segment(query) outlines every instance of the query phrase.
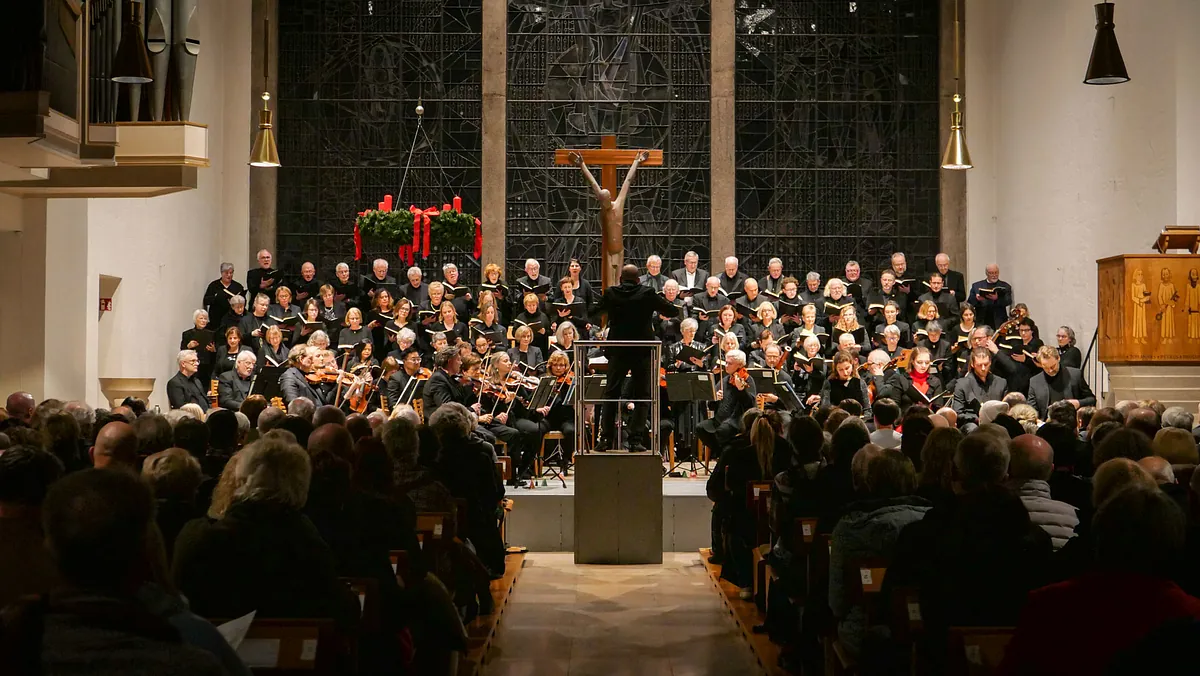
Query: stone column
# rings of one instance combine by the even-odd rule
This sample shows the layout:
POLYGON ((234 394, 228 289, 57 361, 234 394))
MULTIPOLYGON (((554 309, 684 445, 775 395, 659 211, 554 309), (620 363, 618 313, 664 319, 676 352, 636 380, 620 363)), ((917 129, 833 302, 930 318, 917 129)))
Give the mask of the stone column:
POLYGON ((489 263, 496 263, 503 268, 505 263, 506 161, 507 4, 506 0, 482 0, 482 69, 481 78, 482 98, 481 219, 483 226, 481 269, 489 263))
POLYGON ((710 86, 711 104, 710 126, 711 236, 711 274, 723 269, 724 258, 735 253, 735 164, 736 132, 734 87, 736 39, 734 0, 711 0, 711 82, 710 86))
MULTIPOLYGON (((964 41, 966 33, 965 0, 940 0, 940 21, 939 98, 941 103, 939 114, 939 165, 949 137, 955 89, 955 5, 960 2, 959 11, 959 89, 965 98, 966 91, 964 41)), ((962 271, 969 279, 973 273, 967 270, 967 171, 941 170, 941 201, 940 230, 941 250, 950 256, 953 269, 962 271)), ((964 117, 969 149, 971 125, 966 123, 968 101, 964 99, 959 105, 964 117)))
MULTIPOLYGON (((264 18, 270 17, 270 60, 268 78, 268 90, 272 96, 270 104, 275 113, 273 120, 277 142, 286 131, 279 128, 280 121, 278 95, 278 12, 277 0, 252 0, 251 14, 252 30, 250 97, 247 117, 251 126, 251 139, 257 134, 258 112, 262 106, 261 96, 263 89, 262 73, 264 56, 263 29, 264 18)), ((250 168, 249 177, 249 259, 242 265, 235 264, 239 271, 252 269, 257 266, 256 256, 258 251, 264 248, 276 253, 277 213, 277 189, 278 183, 277 168, 250 168)), ((245 152, 248 159, 251 148, 247 145, 245 152)))

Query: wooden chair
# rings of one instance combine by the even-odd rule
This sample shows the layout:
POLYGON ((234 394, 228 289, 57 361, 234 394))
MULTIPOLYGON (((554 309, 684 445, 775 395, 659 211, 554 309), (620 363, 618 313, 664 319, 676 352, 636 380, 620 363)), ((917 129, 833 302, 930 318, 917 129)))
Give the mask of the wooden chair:
POLYGON ((256 617, 237 651, 239 656, 256 675, 271 676, 333 676, 342 672, 339 662, 345 655, 344 645, 335 632, 332 620, 324 619, 277 619, 256 617))
MULTIPOLYGON (((843 581, 848 601, 852 604, 864 607, 864 626, 868 627, 873 625, 873 605, 878 602, 887 568, 887 562, 877 559, 869 559, 848 562, 846 566, 843 581)), ((832 665, 836 674, 857 672, 857 662, 846 650, 839 640, 832 640, 832 651, 838 663, 832 665)))
POLYGON ((997 673, 1008 645, 1012 640, 1015 627, 950 627, 949 631, 947 668, 946 673, 952 676, 985 676, 997 673))
POLYGON ((890 630, 892 641, 897 647, 908 646, 910 657, 910 674, 917 674, 923 671, 918 649, 918 643, 924 636, 925 628, 918 590, 914 587, 898 587, 892 587, 890 630))
POLYGON ((415 398, 411 401, 411 405, 413 409, 417 414, 422 423, 426 422, 425 421, 423 411, 423 399, 415 398))
POLYGON ((512 476, 512 457, 505 455, 498 455, 497 465, 499 470, 499 475, 502 481, 508 481, 512 476))
POLYGON ((380 594, 378 580, 371 578, 354 578, 344 577, 340 580, 346 584, 357 597, 360 605, 360 629, 365 632, 377 631, 380 626, 380 594))
POLYGON ((409 552, 405 550, 392 550, 388 553, 393 572, 405 587, 407 586, 411 578, 411 563, 409 560, 409 552))

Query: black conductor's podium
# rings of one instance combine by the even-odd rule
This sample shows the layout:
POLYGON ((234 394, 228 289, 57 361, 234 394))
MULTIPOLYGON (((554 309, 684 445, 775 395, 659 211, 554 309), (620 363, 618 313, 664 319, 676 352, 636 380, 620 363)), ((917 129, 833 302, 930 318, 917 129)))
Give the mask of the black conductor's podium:
POLYGON ((576 564, 661 564, 663 557, 663 493, 661 457, 651 452, 632 453, 617 451, 604 453, 590 452, 576 455, 574 513, 575 517, 574 560, 576 564))

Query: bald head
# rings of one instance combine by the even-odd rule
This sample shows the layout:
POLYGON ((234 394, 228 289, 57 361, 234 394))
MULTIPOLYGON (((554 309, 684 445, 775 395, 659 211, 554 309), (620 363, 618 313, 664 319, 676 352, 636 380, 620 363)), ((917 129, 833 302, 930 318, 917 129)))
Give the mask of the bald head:
POLYGON ((325 452, 352 462, 354 442, 349 432, 344 425, 329 423, 317 428, 310 434, 307 449, 312 456, 325 452))
POLYGON ((620 277, 620 282, 638 282, 640 275, 639 269, 636 265, 628 264, 622 267, 620 277))
POLYGON ((1159 456, 1149 456, 1137 461, 1137 464, 1153 477, 1157 484, 1175 484, 1177 481, 1169 461, 1159 456))
POLYGON ((1153 409, 1146 407, 1141 407, 1131 410, 1126 419, 1125 425, 1127 428, 1139 430, 1150 439, 1153 439, 1160 428, 1159 416, 1153 409))
POLYGON ((138 463, 138 440, 137 435, 132 426, 126 423, 117 421, 108 423, 99 431, 94 445, 91 450, 93 466, 97 468, 123 467, 136 470, 138 463))
POLYGON ((1046 480, 1052 475, 1054 457, 1052 448, 1046 440, 1033 434, 1022 434, 1013 439, 1009 444, 1010 456, 1009 476, 1013 479, 1022 481, 1035 480, 1046 480))
POLYGON ((19 391, 13 393, 7 398, 5 407, 10 417, 17 419, 25 423, 29 423, 36 407, 36 402, 31 394, 27 392, 19 391))

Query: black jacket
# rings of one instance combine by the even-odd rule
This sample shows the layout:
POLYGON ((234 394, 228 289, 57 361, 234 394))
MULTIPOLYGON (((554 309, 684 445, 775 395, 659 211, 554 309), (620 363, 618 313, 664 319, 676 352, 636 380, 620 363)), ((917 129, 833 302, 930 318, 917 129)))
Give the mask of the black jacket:
POLYGON ((424 415, 427 419, 439 407, 443 404, 450 402, 466 403, 463 399, 463 390, 444 370, 436 369, 424 385, 422 399, 424 415))
POLYGON ((822 400, 822 405, 836 406, 845 399, 853 399, 859 402, 863 409, 862 417, 869 419, 873 416, 867 386, 861 377, 854 376, 848 381, 833 379, 826 379, 821 392, 822 400))
MULTIPOLYGON (((245 299, 245 290, 241 283, 233 279, 227 288, 222 284, 221 279, 211 281, 206 289, 201 306, 209 313, 210 326, 218 326, 225 315, 231 312, 230 300, 233 296, 242 295, 245 299)), ((253 299, 248 297, 246 302, 250 303, 253 299)))
POLYGON ((929 405, 934 410, 950 404, 950 397, 935 398, 946 390, 941 381, 935 374, 930 374, 928 378, 928 391, 923 395, 913 387, 911 378, 906 372, 897 369, 887 374, 883 382, 883 386, 878 388, 876 394, 876 401, 880 398, 889 398, 895 401, 904 411, 913 404, 920 404, 929 405), (934 400, 932 406, 926 398, 934 400))
POLYGON ((273 303, 275 299, 275 290, 282 280, 283 276, 281 271, 270 268, 264 270, 259 266, 247 272, 246 294, 247 292, 247 307, 253 307, 253 297, 260 293, 267 295, 273 303), (266 285, 261 285, 264 280, 268 281, 266 285))
POLYGON ((235 369, 222 373, 218 378, 218 406, 233 411, 237 411, 250 392, 252 380, 250 378, 244 379, 240 378, 235 369))
POLYGON ((186 377, 181 372, 177 372, 167 383, 167 393, 170 409, 177 409, 188 403, 197 403, 203 410, 209 407, 208 390, 203 384, 197 375, 186 377))
POLYGON ((959 425, 968 422, 977 422, 981 403, 1003 399, 1007 385, 1005 379, 990 373, 986 381, 981 383, 972 371, 956 381, 951 406, 958 416, 959 425))
POLYGON ((657 314, 672 317, 679 315, 679 309, 652 289, 634 282, 624 282, 619 285, 610 287, 606 290, 596 308, 596 313, 607 313, 609 317, 609 329, 608 340, 654 340, 653 320, 657 314))
POLYGON ((322 399, 307 381, 303 373, 294 366, 287 369, 280 377, 279 382, 281 394, 285 404, 289 404, 296 399, 302 397, 308 398, 315 406, 320 406, 324 403, 322 399))
POLYGON ((1039 419, 1046 420, 1048 406, 1054 401, 1070 399, 1078 399, 1081 406, 1096 406, 1096 398, 1084 378, 1080 368, 1062 367, 1054 378, 1048 378, 1044 371, 1030 378, 1027 403, 1037 409, 1039 419), (1060 390, 1061 394, 1051 394, 1051 382, 1055 385, 1054 390, 1060 390))

